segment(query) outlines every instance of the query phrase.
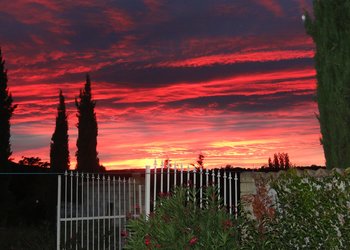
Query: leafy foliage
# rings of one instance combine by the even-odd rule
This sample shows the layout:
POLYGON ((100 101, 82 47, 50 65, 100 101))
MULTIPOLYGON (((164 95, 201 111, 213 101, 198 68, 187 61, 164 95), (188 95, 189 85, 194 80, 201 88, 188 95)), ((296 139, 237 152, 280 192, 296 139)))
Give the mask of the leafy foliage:
POLYGON ((217 196, 215 190, 211 188, 207 189, 203 204, 206 204, 206 208, 201 209, 194 203, 195 193, 189 190, 189 201, 187 201, 187 190, 179 188, 175 192, 171 197, 166 197, 160 198, 159 204, 153 214, 146 221, 144 217, 131 221, 128 228, 130 232, 127 241, 126 249, 200 249, 208 249, 208 245, 212 249, 237 249, 239 244, 238 235, 238 221, 236 220, 223 209, 219 205, 217 196))
POLYGON ((316 97, 318 105, 319 113, 318 117, 322 136, 321 143, 323 145, 327 168, 345 168, 350 167, 350 130, 348 129, 350 120, 350 87, 349 83, 350 75, 350 51, 349 47, 350 39, 350 0, 323 0, 321 1, 313 1, 313 17, 308 13, 305 14, 305 27, 308 34, 312 37, 316 47, 315 62, 315 66, 317 74, 317 93, 316 97))
POLYGON ((238 219, 233 218, 218 206, 216 193, 211 189, 207 190, 207 209, 199 209, 193 202, 195 194, 190 192, 190 199, 187 203, 186 189, 178 189, 173 196, 161 198, 155 211, 148 219, 142 218, 131 221, 129 225, 129 232, 123 232, 122 236, 126 237, 127 243, 127 249, 260 249, 346 249, 350 244, 350 174, 341 175, 335 172, 325 177, 313 177, 306 174, 299 176, 295 169, 291 169, 270 184, 273 189, 269 190, 266 182, 262 182, 258 185, 256 197, 252 200, 254 216, 242 208, 238 219), (271 190, 275 190, 276 197, 271 197, 271 190))
MULTIPOLYGON (((272 204, 275 211, 275 216, 270 216, 266 215, 262 220, 263 230, 251 230, 247 232, 251 240, 246 245, 252 248, 263 249, 346 249, 350 244, 350 179, 348 175, 341 175, 336 172, 332 175, 320 178, 313 177, 306 175, 299 177, 293 169, 272 183, 272 187, 276 190, 278 199, 272 204)), ((256 224, 250 228, 258 228, 256 224)), ((251 225, 254 225, 254 221, 250 221, 251 225)))

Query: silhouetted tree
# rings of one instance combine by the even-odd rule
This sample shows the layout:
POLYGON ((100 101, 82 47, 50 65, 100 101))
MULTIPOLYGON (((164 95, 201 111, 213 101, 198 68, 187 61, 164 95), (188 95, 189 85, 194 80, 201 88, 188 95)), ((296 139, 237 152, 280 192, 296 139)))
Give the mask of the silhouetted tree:
POLYGON ((56 127, 51 139, 50 150, 50 156, 51 168, 53 171, 62 172, 69 169, 69 158, 68 135, 68 126, 66 110, 65 104, 65 100, 61 89, 59 95, 59 104, 57 108, 56 127))
POLYGON ((96 172, 101 171, 99 164, 98 154, 96 149, 97 145, 97 139, 98 131, 96 117, 94 110, 96 102, 92 100, 91 89, 91 82, 88 74, 86 77, 86 83, 84 89, 80 90, 79 101, 76 97, 75 103, 78 110, 78 123, 77 125, 78 129, 77 150, 76 154, 77 160, 77 170, 87 172, 96 172))
POLYGON ((290 162, 288 153, 285 153, 284 156, 284 164, 286 169, 290 168, 291 167, 291 163, 290 162))
POLYGON ((273 164, 271 159, 269 156, 268 161, 268 166, 269 168, 273 168, 273 164))
POLYGON ((203 154, 199 154, 198 158, 197 163, 200 168, 203 168, 204 166, 204 155, 203 154))
POLYGON ((42 161, 41 158, 37 157, 26 157, 22 156, 22 160, 21 160, 18 162, 20 165, 32 167, 37 167, 46 168, 50 167, 50 163, 42 161))
POLYGON ((279 169, 280 167, 279 159, 277 154, 275 153, 274 155, 273 168, 279 169))
POLYGON ((285 167, 285 154, 283 153, 278 153, 279 163, 279 167, 282 169, 286 168, 285 167))
POLYGON ((326 163, 327 168, 345 168, 350 167, 350 131, 349 127, 350 121, 350 51, 349 47, 350 41, 350 6, 349 1, 341 0, 324 0, 320 1, 313 1, 313 18, 306 12, 304 17, 306 31, 312 38, 316 46, 315 61, 317 84, 317 90, 316 97, 319 112, 318 117, 322 137, 320 142, 323 146, 326 163))
MULTIPOLYGON (((268 164, 267 168, 274 169, 287 169, 291 167, 291 164, 289 158, 288 153, 275 153, 273 163, 270 157, 268 159, 268 164)), ((265 166, 262 168, 266 168, 266 164, 265 166)))
POLYGON ((7 71, 5 68, 5 62, 2 57, 1 47, 0 49, 0 168, 8 165, 9 159, 12 154, 10 140, 10 120, 17 105, 12 104, 13 101, 11 93, 9 92, 7 84, 8 80, 7 75, 7 71))

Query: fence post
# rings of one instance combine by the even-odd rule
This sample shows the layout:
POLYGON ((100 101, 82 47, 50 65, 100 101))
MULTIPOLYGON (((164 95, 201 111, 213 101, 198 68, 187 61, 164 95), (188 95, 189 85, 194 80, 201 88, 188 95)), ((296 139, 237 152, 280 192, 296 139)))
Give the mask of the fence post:
POLYGON ((146 220, 147 220, 150 213, 150 174, 151 174, 150 170, 150 166, 146 166, 145 175, 145 212, 146 220))
POLYGON ((60 250, 60 237, 61 229, 60 224, 61 224, 60 220, 61 210, 61 177, 62 176, 58 175, 58 183, 57 188, 58 186, 57 195, 57 226, 56 239, 57 243, 56 241, 57 250, 60 250))
POLYGON ((238 216, 238 179, 237 172, 235 172, 234 180, 235 188, 235 218, 239 217, 238 216))

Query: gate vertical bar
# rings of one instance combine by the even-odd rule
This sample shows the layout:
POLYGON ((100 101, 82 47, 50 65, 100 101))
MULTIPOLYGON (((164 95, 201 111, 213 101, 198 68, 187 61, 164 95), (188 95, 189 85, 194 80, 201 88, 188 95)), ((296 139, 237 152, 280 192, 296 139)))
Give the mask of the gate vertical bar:
POLYGON ((58 175, 58 182, 57 189, 58 187, 57 194, 57 229, 56 240, 56 244, 57 250, 60 250, 60 242, 61 224, 61 220, 60 222, 61 214, 61 177, 62 176, 58 175))
MULTIPOLYGON (((96 175, 92 174, 92 216, 95 217, 95 184, 94 179, 95 181, 95 176, 96 175)), ((93 218, 92 223, 92 250, 94 250, 95 238, 95 221, 93 218)))
POLYGON ((194 166, 193 175, 193 192, 194 198, 193 196, 194 200, 194 208, 196 208, 196 169, 194 166))
POLYGON ((209 185, 209 171, 207 167, 206 170, 206 174, 205 172, 206 178, 206 187, 210 186, 209 185))
MULTIPOLYGON (((97 174, 97 201, 98 199, 97 207, 97 211, 98 217, 102 216, 101 215, 100 212, 100 174, 97 174)), ((99 250, 100 248, 100 219, 99 217, 98 219, 97 222, 97 249, 99 250)))
POLYGON ((81 248, 84 248, 84 218, 83 220, 84 214, 84 173, 81 173, 81 248))
POLYGON ((154 164, 154 192, 153 196, 154 194, 153 201, 153 208, 155 211, 156 203, 156 199, 157 195, 156 191, 157 185, 157 162, 155 159, 154 164))
POLYGON ((132 205, 131 188, 131 179, 129 176, 128 181, 128 193, 127 191, 128 195, 129 200, 128 198, 128 205, 129 203, 128 207, 129 215, 133 214, 132 213, 132 209, 131 205, 132 205))
POLYGON ((232 175, 230 171, 229 176, 229 213, 232 214, 232 175))
POLYGON ((150 213, 150 166, 146 166, 145 181, 145 212, 146 220, 147 220, 150 213))
MULTIPOLYGON (((116 180, 114 175, 113 177, 113 205, 114 203, 113 208, 113 215, 116 216, 116 182, 115 184, 116 180)), ((116 218, 114 218, 113 223, 114 239, 113 243, 114 241, 114 248, 115 250, 117 245, 116 238, 116 218)), ((120 205, 119 203, 118 206, 120 205)), ((120 238, 120 235, 119 236, 120 238)))
POLYGON ((227 204, 227 200, 226 195, 227 197, 227 191, 226 193, 227 189, 227 186, 226 188, 227 184, 227 178, 226 171, 224 171, 224 176, 223 174, 224 182, 224 205, 226 209, 227 204))
POLYGON ((161 176, 160 183, 161 181, 160 186, 160 192, 163 193, 163 173, 164 169, 162 168, 164 168, 164 164, 162 160, 161 165, 161 176))
POLYGON ((212 185, 214 188, 215 184, 215 171, 216 170, 212 169, 212 185))
MULTIPOLYGON (((65 219, 67 219, 67 183, 68 179, 67 181, 68 172, 66 171, 65 171, 65 182, 64 180, 65 184, 64 183, 65 187, 65 206, 64 204, 65 208, 65 219)), ((65 225, 64 236, 64 242, 66 245, 67 239, 67 220, 65 220, 64 225, 65 225)))
POLYGON ((237 208, 238 206, 238 180, 237 173, 236 171, 234 179, 235 183, 234 182, 235 186, 235 217, 237 220, 238 212, 237 208))
POLYGON ((124 218, 124 226, 123 230, 125 230, 126 225, 126 213, 127 215, 126 208, 126 202, 127 204, 126 195, 126 180, 124 176, 123 181, 123 212, 124 212, 123 214, 125 215, 124 218))
MULTIPOLYGON (((217 177, 218 185, 217 183, 218 195, 218 202, 220 202, 220 197, 221 199, 220 194, 221 190, 220 183, 221 182, 220 177, 221 177, 220 168, 218 171, 217 177)), ((220 207, 220 204, 219 205, 220 207)))
POLYGON ((180 178, 180 184, 182 187, 183 183, 183 164, 181 164, 181 168, 180 173, 181 171, 180 178))
MULTIPOLYGON (((77 220, 78 216, 78 209, 79 191, 78 193, 79 174, 80 173, 76 172, 76 192, 75 209, 75 217, 77 220)), ((79 223, 76 219, 75 224, 76 233, 75 236, 76 240, 75 241, 75 249, 78 250, 78 229, 79 223)), ((70 222, 73 223, 73 220, 70 222)))
MULTIPOLYGON (((89 180, 90 176, 88 173, 86 176, 87 180, 86 184, 87 190, 87 197, 86 201, 87 205, 87 217, 90 217, 89 209, 90 207, 90 203, 89 186, 89 180)), ((89 243, 90 245, 89 238, 89 225, 90 221, 88 219, 87 221, 87 241, 86 239, 87 246, 87 250, 89 250, 89 243)))
MULTIPOLYGON (((205 172, 206 178, 206 186, 208 189, 209 185, 209 171, 207 167, 206 170, 206 174, 205 172)), ((206 194, 206 207, 207 209, 209 205, 208 196, 208 191, 206 194)))
POLYGON ((174 191, 176 189, 177 181, 177 168, 176 163, 175 161, 174 168, 174 191))
POLYGON ((119 241, 118 239, 119 244, 119 248, 117 249, 122 249, 121 242, 122 244, 121 235, 121 217, 120 217, 122 213, 121 212, 122 205, 121 204, 121 179, 119 176, 118 181, 118 210, 119 214, 117 215, 119 215, 118 220, 118 231, 119 237, 118 235, 119 241))
POLYGON ((203 192, 203 170, 201 165, 200 170, 200 208, 202 208, 203 192))
POLYGON ((186 183, 187 191, 187 201, 189 201, 189 194, 190 180, 190 168, 188 164, 187 169, 187 185, 186 183))
POLYGON ((103 190, 102 203, 103 207, 102 205, 103 213, 102 211, 103 217, 103 239, 102 237, 103 243, 103 249, 106 249, 106 221, 105 217, 106 213, 106 189, 105 184, 106 178, 104 173, 102 176, 102 184, 103 190))
POLYGON ((137 194, 136 189, 136 181, 134 177, 133 179, 133 204, 134 218, 136 218, 136 212, 137 214, 136 209, 136 197, 137 199, 136 195, 137 197, 136 192, 137 194))
POLYGON ((138 199, 139 197, 139 214, 142 214, 142 185, 138 185, 138 190, 139 194, 138 199))
POLYGON ((171 192, 170 191, 170 164, 168 160, 167 167, 167 193, 171 192))
POLYGON ((108 217, 109 215, 108 222, 108 249, 110 250, 111 248, 111 217, 110 219, 111 213, 111 192, 110 188, 111 184, 110 180, 110 176, 108 175, 107 181, 108 189, 108 217))
POLYGON ((70 177, 70 195, 71 193, 70 200, 70 220, 71 218, 70 225, 70 246, 72 242, 73 220, 72 221, 73 212, 73 173, 71 170, 70 177))

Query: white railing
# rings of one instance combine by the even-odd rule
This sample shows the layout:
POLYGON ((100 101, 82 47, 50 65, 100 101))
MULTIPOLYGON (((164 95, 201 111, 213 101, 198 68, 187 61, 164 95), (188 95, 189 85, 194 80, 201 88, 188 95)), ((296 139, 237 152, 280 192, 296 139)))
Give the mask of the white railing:
POLYGON ((198 190, 198 196, 199 200, 198 204, 200 208, 203 208, 204 193, 203 192, 206 187, 211 186, 215 186, 218 190, 218 199, 230 214, 234 214, 236 218, 238 213, 239 189, 239 173, 224 169, 210 170, 206 168, 190 166, 185 167, 181 164, 168 165, 166 166, 162 161, 159 168, 155 160, 152 170, 150 166, 146 166, 145 179, 145 214, 149 215, 152 207, 155 210, 157 202, 157 197, 162 195, 166 192, 169 193, 178 186, 183 186, 188 188, 192 188, 196 193, 198 190))
POLYGON ((122 178, 107 174, 68 172, 58 176, 57 207, 57 250, 64 249, 85 249, 89 250, 108 249, 122 249, 124 245, 127 219, 137 217, 144 211, 146 216, 150 214, 151 209, 155 209, 157 202, 157 197, 165 193, 169 193, 178 186, 182 186, 193 189, 198 195, 194 197, 200 208, 205 207, 204 189, 209 186, 215 186, 218 190, 218 199, 230 214, 237 216, 237 210, 239 198, 239 173, 226 170, 212 170, 180 165, 166 166, 162 162, 158 168, 156 161, 153 168, 146 166, 144 188, 132 178, 122 178))
POLYGON ((65 172, 64 176, 58 175, 57 220, 57 249, 110 249, 122 249, 124 241, 122 235, 126 228, 127 219, 139 216, 143 210, 142 202, 143 190, 142 185, 136 185, 136 180, 130 178, 126 179, 105 174, 95 174, 72 172, 65 172))

